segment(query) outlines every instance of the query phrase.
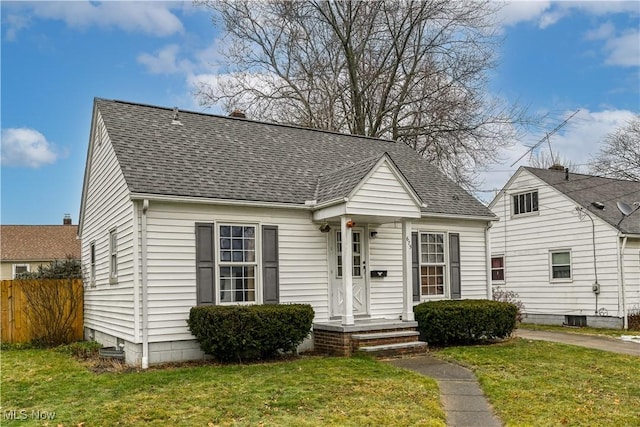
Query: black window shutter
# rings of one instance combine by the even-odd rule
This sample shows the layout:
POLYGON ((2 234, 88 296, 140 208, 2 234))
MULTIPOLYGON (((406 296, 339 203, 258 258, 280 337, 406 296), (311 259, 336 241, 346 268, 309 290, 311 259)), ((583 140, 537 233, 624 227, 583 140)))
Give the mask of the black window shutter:
POLYGON ((279 304, 279 276, 278 253, 278 226, 264 225, 262 228, 262 243, 263 287, 263 300, 264 304, 279 304))
POLYGON ((215 304, 215 256, 214 233, 214 224, 210 223, 196 223, 196 271, 197 305, 211 305, 215 304))
POLYGON ((412 232, 411 236, 412 264, 412 273, 413 295, 413 301, 420 301, 420 280, 419 257, 419 241, 417 232, 412 232))
POLYGON ((460 259, 460 250, 459 233, 449 233, 449 259, 450 267, 451 299, 461 299, 461 282, 460 259))

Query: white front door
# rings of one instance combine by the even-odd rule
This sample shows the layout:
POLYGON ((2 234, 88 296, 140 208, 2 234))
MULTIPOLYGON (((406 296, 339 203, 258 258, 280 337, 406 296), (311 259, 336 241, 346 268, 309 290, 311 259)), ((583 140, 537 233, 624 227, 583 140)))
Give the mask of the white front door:
MULTIPOLYGON (((353 228, 352 233, 353 255, 352 285, 353 293, 353 311, 354 315, 363 314, 367 313, 368 302, 366 260, 365 256, 367 252, 366 243, 366 235, 363 228, 353 228)), ((344 290, 342 284, 342 277, 343 273, 342 262, 342 254, 341 231, 335 231, 332 235, 331 251, 332 261, 331 274, 332 316, 341 316, 344 312, 344 290)))

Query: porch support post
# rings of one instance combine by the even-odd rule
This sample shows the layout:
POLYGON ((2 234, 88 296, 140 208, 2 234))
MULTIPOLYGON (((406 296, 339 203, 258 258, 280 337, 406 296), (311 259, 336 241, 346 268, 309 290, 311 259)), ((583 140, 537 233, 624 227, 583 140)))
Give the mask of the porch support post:
POLYGON ((402 219, 402 237, 403 241, 402 250, 403 280, 403 302, 402 321, 414 321, 413 302, 412 264, 412 252, 411 241, 412 224, 410 219, 402 219))
POLYGON ((352 276, 353 270, 353 256, 352 233, 352 229, 347 227, 347 222, 351 220, 346 216, 341 216, 341 233, 342 255, 342 281, 344 301, 344 312, 342 316, 342 325, 354 325, 353 306, 353 280, 352 276))

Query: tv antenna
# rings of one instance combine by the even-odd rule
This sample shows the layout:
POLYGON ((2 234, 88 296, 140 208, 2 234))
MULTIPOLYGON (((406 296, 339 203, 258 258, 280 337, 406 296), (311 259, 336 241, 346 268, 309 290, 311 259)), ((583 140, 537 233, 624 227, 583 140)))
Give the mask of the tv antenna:
POLYGON ((569 120, 575 116, 581 109, 578 109, 568 117, 561 123, 552 130, 546 133, 545 136, 532 146, 520 157, 513 163, 509 166, 512 167, 528 154, 533 152, 536 148, 546 140, 549 146, 549 150, 551 155, 552 162, 554 162, 553 154, 549 137, 557 132, 567 124, 569 120))

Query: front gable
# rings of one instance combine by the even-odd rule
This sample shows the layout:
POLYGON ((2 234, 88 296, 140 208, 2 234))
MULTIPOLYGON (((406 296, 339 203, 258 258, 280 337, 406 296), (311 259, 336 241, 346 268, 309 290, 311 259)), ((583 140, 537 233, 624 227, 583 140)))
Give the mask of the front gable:
POLYGON ((395 218, 420 218, 423 202, 387 154, 385 153, 369 170, 348 193, 343 195, 326 204, 330 206, 320 208, 314 212, 314 220, 323 220, 340 215, 360 215, 395 218))

